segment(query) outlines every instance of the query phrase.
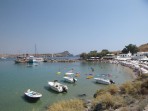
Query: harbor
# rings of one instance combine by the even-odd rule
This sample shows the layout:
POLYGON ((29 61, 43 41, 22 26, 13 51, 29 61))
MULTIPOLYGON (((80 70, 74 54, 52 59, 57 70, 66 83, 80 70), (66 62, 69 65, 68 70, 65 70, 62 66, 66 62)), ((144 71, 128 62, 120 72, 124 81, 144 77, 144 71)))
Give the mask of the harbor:
POLYGON ((83 61, 69 63, 69 62, 64 63, 62 62, 56 62, 52 63, 48 62, 44 63, 45 62, 40 62, 37 66, 32 64, 32 66, 28 67, 27 64, 15 64, 13 59, 8 61, 1 61, 0 63, 1 71, 0 69, 1 76, 0 81, 1 79, 1 83, 0 85, 1 89, 1 93, 0 97, 1 99, 0 105, 3 110, 4 111, 9 111, 11 110, 20 111, 20 109, 30 111, 34 110, 37 111, 45 111, 47 106, 53 103, 61 100, 65 100, 73 98, 88 99, 93 98, 93 94, 95 93, 97 89, 100 89, 106 87, 106 85, 96 83, 94 79, 93 78, 87 79, 87 78, 91 73, 95 77, 97 77, 101 75, 101 74, 105 75, 110 74, 110 77, 105 77, 114 80, 116 84, 121 84, 129 80, 129 81, 133 80, 132 73, 134 73, 130 69, 117 64, 98 62, 81 62, 83 61), (49 85, 48 84, 49 81, 55 81, 53 80, 58 80, 59 82, 68 86, 68 90, 67 93, 60 93, 60 94, 50 89, 49 85), (28 89, 30 89, 38 92, 42 94, 42 97, 37 102, 33 103, 31 103, 24 98, 24 92, 28 89), (74 84, 64 82, 64 78, 63 78, 66 72, 71 71, 69 70, 73 70, 73 73, 77 73, 81 74, 77 77, 77 82, 74 84), (7 104, 10 104, 9 107, 4 106, 7 104), (92 71, 92 66, 94 70, 92 71), (84 96, 79 96, 81 95, 86 95, 84 96))
POLYGON ((77 0, 0 0, 0 13, 1 17, 0 22, 0 98, 0 110, 3 111, 148 111, 148 30, 148 0, 77 0))

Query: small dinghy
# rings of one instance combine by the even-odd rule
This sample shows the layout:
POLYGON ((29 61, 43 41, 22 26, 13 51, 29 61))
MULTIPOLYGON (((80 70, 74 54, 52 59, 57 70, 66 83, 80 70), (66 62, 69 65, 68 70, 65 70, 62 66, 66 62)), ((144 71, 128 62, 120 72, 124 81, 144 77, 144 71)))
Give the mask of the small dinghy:
POLYGON ((28 97, 32 99, 38 99, 43 96, 41 95, 43 94, 37 93, 39 92, 32 91, 29 89, 25 92, 23 93, 28 97))
POLYGON ((59 92, 67 92, 68 88, 67 86, 60 83, 56 80, 53 82, 48 82, 49 85, 52 90, 59 92))

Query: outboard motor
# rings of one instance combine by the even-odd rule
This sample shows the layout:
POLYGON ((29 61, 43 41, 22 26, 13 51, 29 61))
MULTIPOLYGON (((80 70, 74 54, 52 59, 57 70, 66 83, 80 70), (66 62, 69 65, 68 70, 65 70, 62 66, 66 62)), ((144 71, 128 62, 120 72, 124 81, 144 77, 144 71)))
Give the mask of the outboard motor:
POLYGON ((115 83, 114 81, 110 79, 110 83, 112 84, 116 84, 115 83))
POLYGON ((64 90, 62 91, 67 93, 67 90, 63 85, 62 89, 64 90))
POLYGON ((73 80, 74 84, 76 81, 74 77, 73 80))

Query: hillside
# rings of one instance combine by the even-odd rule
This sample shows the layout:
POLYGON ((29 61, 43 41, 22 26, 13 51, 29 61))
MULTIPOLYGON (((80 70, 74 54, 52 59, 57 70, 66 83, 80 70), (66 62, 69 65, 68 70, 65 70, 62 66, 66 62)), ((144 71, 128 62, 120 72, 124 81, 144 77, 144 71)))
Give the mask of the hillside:
POLYGON ((148 52, 148 43, 144 44, 138 47, 140 52, 148 52))
POLYGON ((69 51, 64 51, 64 52, 53 54, 57 57, 69 57, 74 55, 68 52, 69 51))
MULTIPOLYGON (((143 44, 138 47, 139 46, 137 46, 139 50, 139 52, 148 52, 148 43, 144 44, 143 44)), ((121 50, 115 51, 111 51, 111 53, 116 54, 114 55, 121 53, 122 49, 121 50)))

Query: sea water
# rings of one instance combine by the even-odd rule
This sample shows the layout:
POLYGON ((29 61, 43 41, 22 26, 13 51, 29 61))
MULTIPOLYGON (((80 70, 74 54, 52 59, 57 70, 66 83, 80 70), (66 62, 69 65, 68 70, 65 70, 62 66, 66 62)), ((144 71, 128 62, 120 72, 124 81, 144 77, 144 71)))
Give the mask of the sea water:
POLYGON ((13 60, 8 60, 10 61, 4 60, 6 61, 0 61, 0 110, 3 111, 44 111, 46 110, 48 106, 55 102, 68 99, 77 98, 89 99, 93 98, 93 95, 96 91, 97 90, 101 88, 106 87, 106 85, 99 84, 95 83, 94 79, 86 79, 86 77, 92 74, 93 74, 94 77, 98 77, 101 75, 111 75, 107 78, 114 80, 117 84, 121 84, 125 82, 126 81, 132 80, 132 74, 130 73, 134 73, 128 68, 124 67, 120 65, 107 63, 91 62, 84 62, 62 63, 40 63, 37 65, 31 64, 33 65, 23 64, 15 64, 13 60), (55 81, 53 80, 57 80, 62 83, 67 85, 69 89, 67 93, 57 93, 49 88, 48 83, 48 81, 55 81), (36 102, 32 102, 28 101, 24 98, 24 92, 28 89, 30 89, 38 92, 42 94, 42 98, 36 102), (79 73, 80 75, 81 76, 77 77, 78 81, 74 84, 66 83, 63 78, 66 72, 69 72, 67 71, 71 71, 74 73, 79 73), (83 94, 87 95, 83 97, 82 96, 83 94), (59 72, 61 73, 56 73, 59 72))

